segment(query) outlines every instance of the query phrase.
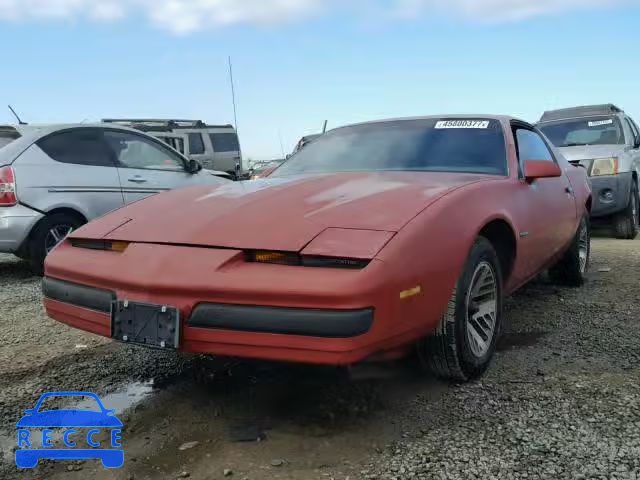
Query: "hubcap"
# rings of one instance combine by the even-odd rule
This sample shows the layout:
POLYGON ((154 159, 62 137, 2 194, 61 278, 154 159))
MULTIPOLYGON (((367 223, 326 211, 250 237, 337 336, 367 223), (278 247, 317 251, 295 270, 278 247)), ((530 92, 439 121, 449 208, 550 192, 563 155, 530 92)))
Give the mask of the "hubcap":
POLYGON ((583 274, 586 270, 589 254, 589 237, 587 224, 583 223, 580 229, 578 247, 579 245, 579 254, 580 270, 583 274))
POLYGON ((491 264, 485 261, 480 263, 477 267, 472 278, 466 301, 467 311, 467 332, 468 342, 472 352, 477 358, 483 357, 490 349, 495 332, 498 302, 498 288, 495 274, 491 264))
POLYGON ((68 235, 73 231, 73 227, 68 225, 57 225, 49 230, 45 239, 45 248, 47 255, 59 243, 68 235))

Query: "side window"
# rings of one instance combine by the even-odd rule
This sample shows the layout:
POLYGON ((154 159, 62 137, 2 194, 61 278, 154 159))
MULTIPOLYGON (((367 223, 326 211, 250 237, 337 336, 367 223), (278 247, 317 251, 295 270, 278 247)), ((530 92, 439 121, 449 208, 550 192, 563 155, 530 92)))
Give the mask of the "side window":
POLYGON ((542 138, 536 132, 521 128, 516 129, 516 137, 519 161, 522 162, 526 160, 544 160, 552 162, 555 161, 551 152, 542 138))
POLYGON ((198 133, 189 133, 188 136, 189 146, 189 150, 190 154, 205 154, 205 148, 203 140, 202 134, 198 133))
POLYGON ((235 133, 214 133, 209 135, 213 146, 214 152, 239 152, 240 148, 238 138, 235 133))
POLYGON ((625 120, 632 134, 631 143, 633 144, 636 138, 638 137, 639 133, 637 127, 633 121, 628 117, 625 117, 625 120))
POLYGON ((82 128, 53 134, 38 141, 37 144, 48 156, 54 160, 62 163, 92 166, 114 167, 113 158, 111 153, 103 141, 101 131, 96 129, 90 129, 82 128))
POLYGON ((106 142, 113 151, 115 157, 120 165, 124 167, 145 169, 168 170, 174 171, 179 170, 184 170, 184 165, 183 160, 168 148, 164 148, 162 145, 141 136, 126 132, 112 131, 105 131, 104 136, 106 142))

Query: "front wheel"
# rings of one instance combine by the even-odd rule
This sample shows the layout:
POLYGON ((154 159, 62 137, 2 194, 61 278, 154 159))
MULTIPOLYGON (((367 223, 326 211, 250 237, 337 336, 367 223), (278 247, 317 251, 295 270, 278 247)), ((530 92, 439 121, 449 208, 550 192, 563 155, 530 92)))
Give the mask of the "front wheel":
POLYGON ((639 224, 640 216, 638 188, 635 182, 632 182, 630 197, 628 206, 621 212, 614 216, 613 221, 614 234, 616 238, 623 239, 627 239, 631 240, 637 237, 639 230, 639 224))
POLYGON ((586 212, 582 218, 579 227, 569 248, 562 258, 549 271, 549 275, 554 282, 571 286, 581 286, 584 282, 590 264, 591 244, 591 231, 589 217, 586 212))
POLYGON ((57 213, 48 216, 41 220, 34 230, 31 236, 29 246, 29 257, 32 269, 35 274, 40 275, 44 274, 44 261, 46 257, 55 247, 59 243, 69 234, 81 226, 83 222, 73 216, 63 213, 57 213))
POLYGON ((494 354, 497 340, 501 330, 502 314, 502 280, 499 260, 491 243, 483 237, 479 237, 472 249, 449 302, 447 311, 433 334, 420 342, 417 347, 418 358, 421 364, 437 376, 446 380, 461 381, 468 381, 481 375, 487 368, 494 354))

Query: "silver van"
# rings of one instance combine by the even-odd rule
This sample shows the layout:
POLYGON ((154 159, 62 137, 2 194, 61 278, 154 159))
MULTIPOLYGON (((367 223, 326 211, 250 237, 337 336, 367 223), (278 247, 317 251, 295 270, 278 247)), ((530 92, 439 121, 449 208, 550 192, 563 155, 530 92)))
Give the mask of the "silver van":
POLYGON ((634 239, 638 235, 640 223, 640 200, 639 191, 640 169, 640 130, 634 120, 621 109, 612 104, 582 106, 544 112, 537 126, 571 163, 582 165, 588 171, 591 181, 593 193, 592 218, 596 222, 612 226, 614 235, 622 239, 634 239))
POLYGON ((110 211, 159 192, 191 186, 224 183, 230 181, 218 177, 207 171, 195 160, 189 160, 157 139, 134 129, 105 124, 81 125, 30 126, 0 126, 0 252, 11 253, 30 261, 35 272, 41 273, 45 257, 66 235, 83 224, 110 211))
POLYGON ((188 158, 196 160, 207 169, 226 172, 234 179, 241 179, 245 173, 238 136, 235 128, 231 125, 210 125, 200 120, 144 119, 104 119, 103 122, 121 125, 140 130, 161 139, 175 148, 188 158))

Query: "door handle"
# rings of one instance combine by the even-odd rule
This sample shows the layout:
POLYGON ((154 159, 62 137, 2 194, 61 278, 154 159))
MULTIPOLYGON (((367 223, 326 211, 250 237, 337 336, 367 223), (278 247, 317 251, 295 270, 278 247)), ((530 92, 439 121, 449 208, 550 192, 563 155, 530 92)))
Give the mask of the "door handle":
POLYGON ((134 183, 146 183, 147 181, 147 180, 141 177, 131 177, 133 178, 129 178, 128 181, 134 183))
POLYGON ((574 191, 571 186, 567 186, 565 189, 565 192, 568 194, 572 196, 574 196, 574 191))

